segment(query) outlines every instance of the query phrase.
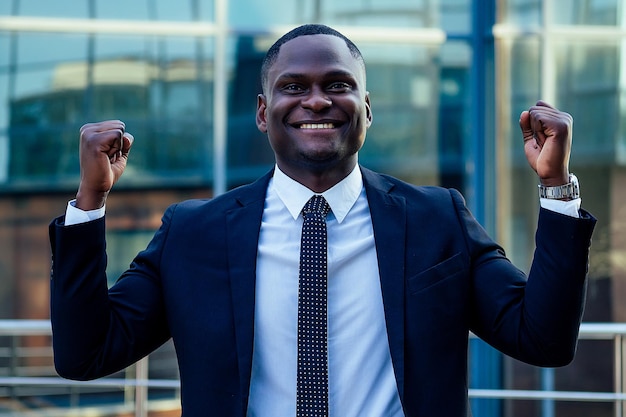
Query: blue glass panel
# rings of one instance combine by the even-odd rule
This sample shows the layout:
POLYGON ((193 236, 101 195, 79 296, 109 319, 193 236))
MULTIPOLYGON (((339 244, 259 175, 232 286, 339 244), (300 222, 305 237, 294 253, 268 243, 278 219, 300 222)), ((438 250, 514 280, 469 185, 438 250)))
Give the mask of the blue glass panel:
POLYGON ((89 1, 61 0, 50 1, 32 0, 15 0, 14 2, 4 1, 1 3, 12 3, 16 2, 15 15, 26 16, 50 17, 75 18, 85 18, 89 17, 89 1))

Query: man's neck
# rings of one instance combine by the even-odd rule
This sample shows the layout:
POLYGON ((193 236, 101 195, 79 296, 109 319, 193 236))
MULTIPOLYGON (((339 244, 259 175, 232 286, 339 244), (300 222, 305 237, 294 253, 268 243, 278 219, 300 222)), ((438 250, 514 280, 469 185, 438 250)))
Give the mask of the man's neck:
POLYGON ((353 171, 356 164, 356 159, 353 164, 339 168, 327 169, 321 169, 317 171, 309 169, 299 170, 290 169, 289 167, 285 168, 279 163, 276 164, 284 174, 316 193, 322 193, 333 187, 344 179, 353 171))

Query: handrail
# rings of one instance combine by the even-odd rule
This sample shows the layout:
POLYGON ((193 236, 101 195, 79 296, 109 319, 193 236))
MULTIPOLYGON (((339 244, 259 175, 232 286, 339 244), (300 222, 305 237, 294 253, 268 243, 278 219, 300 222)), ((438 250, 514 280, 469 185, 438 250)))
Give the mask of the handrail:
MULTIPOLYGON (((48 335, 52 335, 51 325, 49 320, 14 319, 0 319, 0 336, 48 335)), ((586 322, 581 324, 579 333, 582 339, 611 339, 616 335, 626 336, 626 323, 592 323, 586 322)))
MULTIPOLYGON (((613 392, 558 391, 554 390, 532 390, 486 389, 470 388, 468 392, 469 398, 543 400, 615 402, 615 417, 626 417, 626 372, 624 358, 626 351, 626 323, 583 323, 580 328, 579 340, 614 340, 615 360, 614 369, 615 387, 613 392)), ((91 381, 72 381, 57 377, 0 377, 0 385, 7 386, 79 386, 102 387, 131 387, 135 389, 135 417, 145 417, 147 413, 147 388, 155 388, 176 389, 180 388, 180 381, 176 379, 148 379, 148 359, 144 358, 136 364, 134 378, 113 378, 109 377, 91 381)), ((50 320, 0 320, 0 336, 15 336, 52 335, 50 320)), ((477 338, 472 333, 469 338, 477 338)))
POLYGON ((17 320, 0 320, 0 336, 17 336, 40 335, 52 335, 51 322, 47 320, 15 319, 17 320))

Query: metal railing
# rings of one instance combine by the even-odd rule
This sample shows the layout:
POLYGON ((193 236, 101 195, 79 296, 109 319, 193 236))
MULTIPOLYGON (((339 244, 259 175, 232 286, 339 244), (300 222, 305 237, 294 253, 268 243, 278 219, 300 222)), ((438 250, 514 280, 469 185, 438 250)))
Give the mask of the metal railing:
MULTIPOLYGON (((499 399, 504 400, 538 400, 550 403, 554 401, 614 402, 614 416, 619 417, 626 417, 626 323, 583 323, 580 330, 580 340, 602 340, 613 341, 614 357, 613 366, 614 388, 613 392, 569 391, 563 391, 551 389, 533 390, 499 389, 483 389, 469 388, 469 398, 499 399)), ((134 417, 146 417, 148 413, 148 388, 178 389, 180 385, 179 379, 148 379, 149 358, 140 361, 122 378, 104 378, 93 381, 69 381, 56 376, 0 376, 0 386, 11 387, 25 386, 36 387, 69 387, 116 388, 123 387, 134 394, 126 396, 126 400, 134 404, 134 417)), ((23 336, 51 336, 50 322, 46 320, 0 320, 0 336, 18 337, 23 336)), ((554 369, 541 370, 541 380, 553 380, 554 369)), ((544 417, 548 417, 551 411, 544 409, 544 417)), ((541 386, 554 386, 549 383, 541 386)), ((53 354, 49 348, 49 355, 53 354)))
POLYGON ((579 340, 600 340, 613 341, 614 358, 613 363, 613 384, 614 390, 610 392, 582 391, 563 391, 554 389, 554 374, 556 370, 552 368, 541 368, 541 386, 550 388, 539 390, 484 389, 469 389, 470 398, 504 399, 519 400, 539 400, 548 405, 542 409, 542 417, 554 417, 554 401, 601 402, 609 402, 614 403, 614 417, 626 417, 626 323, 583 323, 580 329, 579 340))
MULTIPOLYGON (((152 388, 163 389, 180 389, 180 383, 178 379, 148 379, 149 356, 139 361, 125 372, 123 377, 108 377, 90 381, 77 381, 67 380, 57 376, 0 376, 0 387, 86 387, 98 389, 124 389, 124 403, 131 406, 134 417, 147 417, 149 408, 148 399, 148 389, 152 388)), ((46 320, 0 320, 0 336, 15 338, 25 336, 51 336, 52 332, 50 321, 46 320)), ((20 349, 15 342, 8 350, 18 357, 20 349)), ((52 358, 52 348, 49 346, 47 355, 52 358)), ((13 364, 10 368, 17 368, 13 364)), ((38 352, 43 352, 40 347, 38 352)))

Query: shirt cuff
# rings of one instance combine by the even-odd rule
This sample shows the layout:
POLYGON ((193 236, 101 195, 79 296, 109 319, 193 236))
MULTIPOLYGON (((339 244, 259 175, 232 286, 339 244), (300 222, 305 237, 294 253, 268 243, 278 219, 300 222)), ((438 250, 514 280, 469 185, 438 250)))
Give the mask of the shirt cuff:
POLYGON ((540 198, 540 206, 548 210, 562 214, 572 217, 578 218, 580 217, 579 212, 581 205, 581 198, 574 199, 569 201, 558 200, 554 199, 540 198))
POLYGON ((98 209, 86 211, 80 209, 75 206, 76 199, 69 201, 66 209, 65 222, 65 226, 68 226, 77 224, 84 223, 104 217, 105 213, 105 206, 98 209))

